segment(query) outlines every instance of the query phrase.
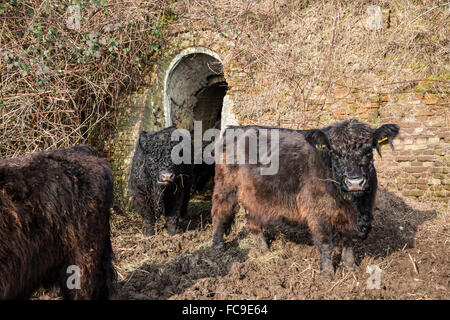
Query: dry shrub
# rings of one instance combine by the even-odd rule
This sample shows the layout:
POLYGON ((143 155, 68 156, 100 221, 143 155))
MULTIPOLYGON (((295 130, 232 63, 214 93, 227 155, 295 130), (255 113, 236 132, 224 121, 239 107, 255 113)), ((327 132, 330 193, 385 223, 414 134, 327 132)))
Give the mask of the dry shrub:
POLYGON ((166 10, 166 0, 142 1, 108 1, 104 0, 82 1, 8 0, 0 4, 0 72, 1 89, 0 93, 1 131, 0 157, 16 156, 25 152, 54 148, 88 142, 96 145, 101 149, 106 136, 114 124, 112 107, 120 92, 138 85, 141 72, 153 59, 158 52, 166 25, 175 16, 166 10), (68 6, 78 6, 81 19, 78 29, 77 23, 77 10, 68 6))
POLYGON ((224 64, 239 62, 246 74, 243 87, 249 88, 251 93, 235 103, 241 107, 235 109, 241 119, 251 122, 265 114, 272 115, 272 119, 288 118, 297 120, 297 126, 308 124, 319 115, 322 109, 318 105, 312 111, 311 100, 327 103, 331 87, 339 86, 357 90, 363 94, 384 94, 400 92, 418 85, 423 89, 444 94, 448 93, 449 75, 449 7, 447 1, 326 1, 270 0, 250 1, 228 0, 218 1, 196 0, 183 2, 184 6, 179 3, 176 9, 180 14, 179 23, 190 21, 192 29, 207 28, 216 30, 233 39, 236 45, 233 57, 224 64), (384 26, 380 31, 367 30, 367 9, 368 5, 379 5, 383 11, 384 26))
POLYGON ((408 89, 447 94, 449 81, 449 4, 444 1, 374 1, 242 0, 118 1, 111 0, 71 1, 6 0, 0 4, 0 92, 1 132, 0 157, 16 156, 22 152, 53 148, 88 142, 102 149, 106 138, 115 126, 114 107, 119 93, 137 86, 151 63, 158 54, 163 40, 170 40, 170 35, 191 30, 210 29, 221 33, 235 43, 231 58, 224 62, 225 68, 236 65, 243 69, 242 88, 247 88, 249 94, 236 96, 237 115, 248 123, 257 119, 262 125, 265 120, 280 125, 280 119, 293 119, 292 126, 310 125, 319 118, 322 109, 329 101, 331 89, 340 86, 358 90, 361 95, 397 93, 408 89), (379 5, 384 11, 384 29, 370 32, 366 26, 368 5, 379 5), (68 12, 67 5, 80 4, 83 19, 79 31, 67 27, 68 12))

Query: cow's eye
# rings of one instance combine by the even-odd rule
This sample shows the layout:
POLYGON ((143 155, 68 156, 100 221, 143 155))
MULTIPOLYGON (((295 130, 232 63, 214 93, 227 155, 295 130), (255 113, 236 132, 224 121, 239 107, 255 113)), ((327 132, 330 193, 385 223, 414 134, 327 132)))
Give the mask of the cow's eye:
POLYGON ((372 160, 372 156, 371 155, 367 155, 363 157, 360 163, 363 165, 365 165, 370 164, 372 160))

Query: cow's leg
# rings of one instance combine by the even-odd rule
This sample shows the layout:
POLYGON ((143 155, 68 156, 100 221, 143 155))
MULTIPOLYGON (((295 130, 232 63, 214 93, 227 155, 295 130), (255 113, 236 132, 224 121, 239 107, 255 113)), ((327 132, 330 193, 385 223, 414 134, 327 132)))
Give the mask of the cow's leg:
POLYGON ((183 181, 183 201, 181 209, 180 216, 181 218, 185 217, 187 213, 187 209, 191 196, 191 190, 192 184, 191 179, 186 179, 184 180, 183 181))
POLYGON ((141 215, 144 221, 145 232, 146 236, 150 237, 154 235, 155 222, 156 220, 154 214, 150 210, 146 210, 143 212, 141 212, 141 215))
POLYGON ((184 193, 182 189, 178 186, 175 194, 168 192, 165 199, 166 224, 168 232, 171 236, 175 235, 179 218, 181 215, 184 199, 184 193))
POLYGON ((346 237, 343 238, 343 243, 341 257, 342 262, 345 267, 352 269, 354 269, 355 261, 353 249, 353 244, 350 238, 346 237))
POLYGON ((358 210, 359 212, 357 216, 357 225, 358 231, 362 233, 361 237, 362 241, 366 239, 372 228, 373 213, 375 203, 376 193, 376 185, 374 185, 375 191, 374 191, 368 195, 358 198, 357 203, 358 210))
POLYGON ((332 237, 332 233, 331 226, 327 223, 321 219, 317 219, 317 217, 312 217, 306 220, 312 234, 313 240, 318 249, 320 254, 321 271, 326 277, 333 278, 334 270, 331 257, 332 252, 333 248, 332 237))
POLYGON ((84 238, 84 241, 73 248, 74 254, 73 259, 70 264, 64 266, 60 271, 59 284, 63 298, 66 300, 87 300, 108 299, 110 293, 113 288, 113 283, 116 274, 112 263, 113 253, 109 236, 109 231, 106 231, 103 237, 96 233, 92 234, 90 238, 84 238))
POLYGON ((88 253, 83 250, 81 250, 75 254, 75 258, 70 265, 65 265, 60 272, 61 276, 59 284, 62 296, 64 300, 85 300, 100 299, 96 294, 95 285, 97 281, 96 277, 103 276, 99 269, 101 261, 99 258, 95 259, 93 252, 88 253))
POLYGON ((143 195, 138 194, 140 195, 135 196, 134 199, 134 205, 136 209, 143 219, 144 223, 145 231, 146 229, 145 234, 148 236, 153 236, 154 234, 154 228, 156 219, 153 210, 152 206, 145 201, 146 197, 143 195))
POLYGON ((264 253, 268 251, 268 246, 265 238, 263 232, 263 228, 254 221, 251 217, 251 215, 248 215, 249 223, 249 228, 253 238, 254 243, 259 250, 264 253))
POLYGON ((225 232, 229 232, 238 203, 237 204, 236 192, 231 188, 224 186, 220 182, 215 185, 213 195, 212 213, 213 231, 213 246, 219 248, 224 248, 224 241, 223 236, 225 232))

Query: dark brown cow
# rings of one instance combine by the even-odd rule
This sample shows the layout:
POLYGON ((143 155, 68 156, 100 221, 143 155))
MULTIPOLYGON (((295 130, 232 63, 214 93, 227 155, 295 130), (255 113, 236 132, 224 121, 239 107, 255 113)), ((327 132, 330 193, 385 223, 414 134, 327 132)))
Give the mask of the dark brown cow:
POLYGON ((109 165, 87 146, 81 146, 68 149, 34 153, 22 157, 0 161, 0 299, 27 299, 37 288, 58 285, 65 299, 95 299, 108 298, 115 274, 111 261, 113 255, 110 240, 110 209, 113 199, 113 178, 109 165), (79 269, 79 288, 70 276, 76 276, 79 269))
MULTIPOLYGON (((340 233, 343 241, 343 263, 353 267, 354 261, 351 241, 363 235, 356 228, 358 211, 353 202, 342 197, 334 182, 329 179, 331 169, 327 167, 327 151, 330 145, 326 136, 321 130, 302 131, 254 126, 246 127, 231 127, 226 130, 219 144, 223 143, 225 147, 221 159, 223 164, 216 163, 215 183, 213 197, 212 215, 214 228, 213 244, 217 247, 223 247, 223 233, 228 231, 239 202, 245 209, 251 232, 258 247, 263 251, 268 249, 263 233, 263 228, 268 225, 284 222, 296 225, 305 222, 310 229, 321 256, 321 270, 329 275, 333 273, 331 254, 333 246, 333 233, 340 233), (257 131, 258 143, 264 135, 271 144, 271 130, 279 130, 279 171, 272 175, 261 175, 262 164, 227 164, 227 154, 233 147, 236 155, 240 139, 245 139, 248 132, 257 131), (229 144, 225 135, 231 130, 243 130, 237 136, 237 143, 229 144)), ((248 159, 249 146, 245 150, 248 159)), ((221 161, 216 157, 216 162, 221 161)))

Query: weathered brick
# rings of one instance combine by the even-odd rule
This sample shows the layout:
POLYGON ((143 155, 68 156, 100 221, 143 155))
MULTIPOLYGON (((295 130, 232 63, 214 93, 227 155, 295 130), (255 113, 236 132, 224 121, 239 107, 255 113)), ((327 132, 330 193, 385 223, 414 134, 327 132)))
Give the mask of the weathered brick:
POLYGON ((360 114, 363 114, 368 112, 368 109, 366 108, 360 108, 356 111, 360 114))
POLYGON ((412 150, 422 150, 427 148, 427 145, 423 144, 414 144, 411 146, 412 150))
POLYGON ((438 197, 447 197, 448 194, 447 191, 437 191, 435 192, 431 195, 438 197))
POLYGON ((417 155, 417 160, 422 162, 433 161, 434 161, 436 157, 432 155, 419 155, 418 157, 417 155))
POLYGON ((441 139, 437 136, 433 136, 435 137, 429 137, 427 143, 430 144, 439 144, 440 140, 441 139))
POLYGON ((403 184, 411 184, 416 183, 416 179, 410 178, 401 178, 397 179, 397 182, 403 184))
POLYGON ((409 166, 411 167, 407 167, 403 168, 403 170, 409 173, 422 173, 428 170, 429 169, 425 167, 413 166, 409 166))
POLYGON ((441 180, 439 179, 432 178, 428 180, 428 184, 431 185, 437 185, 441 184, 441 180))
POLYGON ((396 159, 398 162, 411 161, 415 160, 416 158, 415 156, 411 155, 400 155, 396 157, 396 159))
POLYGON ((426 184, 417 184, 417 189, 424 190, 428 190, 428 185, 426 184))
POLYGON ((424 195, 425 192, 422 190, 406 190, 401 193, 405 196, 415 196, 419 197, 424 195))
POLYGON ((431 171, 431 173, 444 173, 444 168, 442 167, 434 167, 430 169, 431 171))
POLYGON ((430 146, 428 149, 424 150, 421 151, 421 154, 424 155, 433 155, 435 154, 435 150, 434 149, 430 149, 430 146))

